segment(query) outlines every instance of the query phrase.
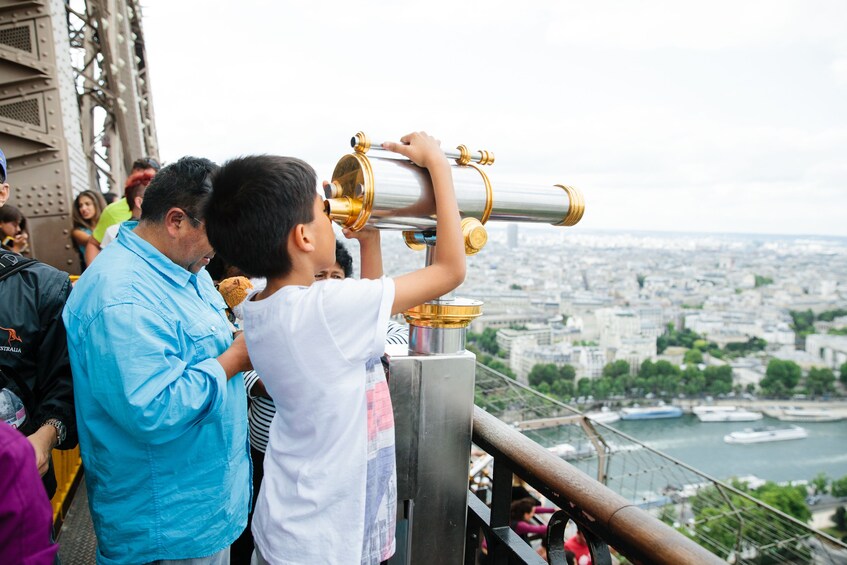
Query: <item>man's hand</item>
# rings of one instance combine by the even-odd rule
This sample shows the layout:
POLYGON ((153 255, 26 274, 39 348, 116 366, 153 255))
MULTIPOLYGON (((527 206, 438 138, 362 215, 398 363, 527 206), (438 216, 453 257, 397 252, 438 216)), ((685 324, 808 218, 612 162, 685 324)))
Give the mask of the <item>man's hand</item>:
POLYGON ((232 377, 240 372, 252 369, 252 365, 250 361, 245 340, 242 332, 237 332, 234 341, 227 350, 217 357, 218 361, 224 369, 228 379, 232 377))
POLYGON ((52 450, 57 444, 58 440, 56 428, 50 425, 44 425, 31 435, 26 437, 34 448, 38 470, 42 477, 48 471, 52 450))

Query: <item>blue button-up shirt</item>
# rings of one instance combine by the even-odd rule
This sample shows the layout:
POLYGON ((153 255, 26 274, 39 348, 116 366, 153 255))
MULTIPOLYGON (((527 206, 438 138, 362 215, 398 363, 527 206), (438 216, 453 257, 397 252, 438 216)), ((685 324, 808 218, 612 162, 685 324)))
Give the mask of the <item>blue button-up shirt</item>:
POLYGON ((229 546, 245 528, 251 492, 246 395, 240 375, 228 380, 216 358, 233 342, 224 311, 225 305, 205 270, 195 275, 176 264, 134 233, 135 222, 122 224, 117 240, 109 245, 78 281, 62 313, 68 336, 81 450, 93 521, 98 540, 98 564, 145 563, 161 559, 182 559, 209 556, 229 546))

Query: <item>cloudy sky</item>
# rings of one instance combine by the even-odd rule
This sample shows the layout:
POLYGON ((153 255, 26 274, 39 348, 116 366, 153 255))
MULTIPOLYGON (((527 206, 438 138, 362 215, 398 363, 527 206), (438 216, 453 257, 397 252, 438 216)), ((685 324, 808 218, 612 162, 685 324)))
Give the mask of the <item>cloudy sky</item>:
POLYGON ((166 162, 190 153, 222 161, 231 156, 260 152, 298 156, 313 164, 321 178, 329 178, 337 160, 349 150, 348 139, 361 129, 376 139, 397 138, 411 130, 424 129, 452 148, 461 143, 495 152, 497 159, 491 173, 495 182, 571 184, 583 189, 587 211, 578 228, 847 235, 847 2, 790 0, 689 2, 644 0, 638 2, 516 1, 290 1, 144 0, 144 26, 161 155, 166 162))

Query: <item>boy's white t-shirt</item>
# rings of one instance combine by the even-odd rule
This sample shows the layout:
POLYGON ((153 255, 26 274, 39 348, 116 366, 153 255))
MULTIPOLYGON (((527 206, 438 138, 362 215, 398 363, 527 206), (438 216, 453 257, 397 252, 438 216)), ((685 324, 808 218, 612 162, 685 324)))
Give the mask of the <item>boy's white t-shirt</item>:
POLYGON ((394 280, 386 278, 375 280, 327 280, 306 287, 286 286, 262 301, 247 300, 243 303, 244 333, 251 360, 276 405, 277 413, 271 424, 264 466, 265 473, 252 523, 255 542, 265 560, 272 564, 295 563, 359 563, 363 546, 367 465, 366 363, 375 361, 384 351, 386 330, 394 297, 394 280))

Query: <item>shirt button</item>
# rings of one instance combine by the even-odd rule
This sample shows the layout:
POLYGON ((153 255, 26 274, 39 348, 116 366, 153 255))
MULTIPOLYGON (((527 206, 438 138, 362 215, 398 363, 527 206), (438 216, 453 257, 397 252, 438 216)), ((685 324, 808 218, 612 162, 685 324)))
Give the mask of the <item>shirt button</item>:
POLYGON ((210 329, 212 331, 216 331, 216 327, 215 326, 211 326, 210 329))

